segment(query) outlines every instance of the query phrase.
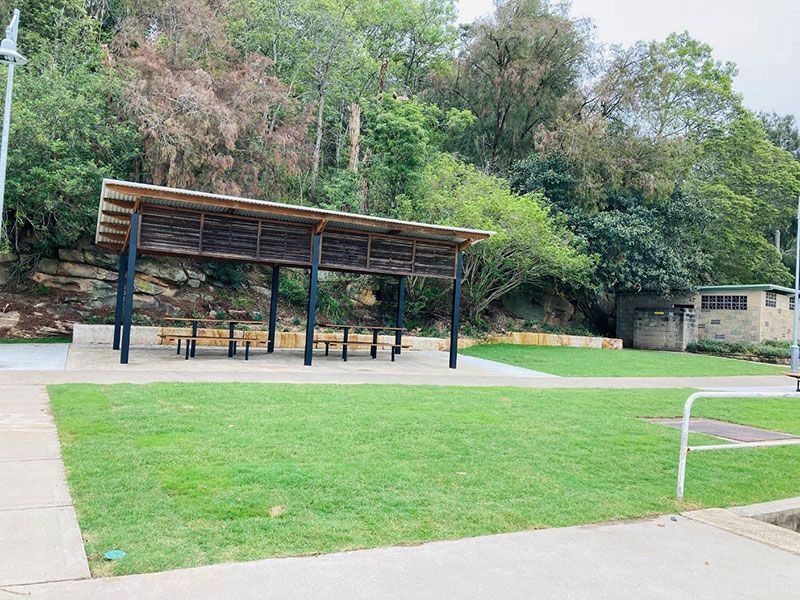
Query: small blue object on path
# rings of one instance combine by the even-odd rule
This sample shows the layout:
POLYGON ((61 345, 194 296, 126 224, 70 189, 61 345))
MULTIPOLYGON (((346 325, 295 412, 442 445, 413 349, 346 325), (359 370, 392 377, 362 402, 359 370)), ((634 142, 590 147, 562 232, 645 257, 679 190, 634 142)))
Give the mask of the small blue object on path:
POLYGON ((104 553, 104 558, 107 560, 113 560, 121 558, 125 556, 126 552, 122 550, 110 550, 104 553))

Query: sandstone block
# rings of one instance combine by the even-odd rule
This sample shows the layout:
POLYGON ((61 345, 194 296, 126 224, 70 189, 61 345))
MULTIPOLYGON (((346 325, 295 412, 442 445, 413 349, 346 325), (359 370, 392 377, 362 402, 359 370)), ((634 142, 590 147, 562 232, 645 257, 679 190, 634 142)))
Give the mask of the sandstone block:
POLYGON ((58 250, 59 259, 62 261, 74 262, 79 263, 84 263, 84 254, 82 250, 74 249, 62 248, 58 250))
POLYGON ((38 262, 37 266, 37 270, 43 273, 54 275, 57 274, 59 263, 57 259, 47 258, 43 258, 38 262))
POLYGON ((98 267, 82 263, 62 261, 58 263, 57 275, 68 277, 78 277, 95 279, 107 281, 116 281, 118 277, 117 273, 98 267))

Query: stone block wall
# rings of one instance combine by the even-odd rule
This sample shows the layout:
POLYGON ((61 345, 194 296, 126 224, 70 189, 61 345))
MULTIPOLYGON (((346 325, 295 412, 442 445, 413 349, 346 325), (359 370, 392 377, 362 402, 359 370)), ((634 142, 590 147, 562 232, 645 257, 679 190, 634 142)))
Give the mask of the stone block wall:
POLYGON ((683 308, 661 307, 663 308, 635 308, 634 335, 634 347, 643 349, 684 352, 687 344, 697 339, 697 317, 694 309, 683 308))
POLYGON ((695 297, 677 297, 670 300, 656 294, 640 293, 618 293, 617 298, 617 326, 616 337, 621 339, 625 347, 634 347, 635 309, 640 308, 673 308, 677 305, 686 305, 695 306, 695 297))

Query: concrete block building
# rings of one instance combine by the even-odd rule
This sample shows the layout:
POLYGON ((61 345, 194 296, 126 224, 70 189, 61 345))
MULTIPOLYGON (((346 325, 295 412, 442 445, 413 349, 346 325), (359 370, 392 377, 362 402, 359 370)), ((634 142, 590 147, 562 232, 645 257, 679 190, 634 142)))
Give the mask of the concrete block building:
MULTIPOLYGON (((792 336, 794 313, 794 289, 768 284, 749 285, 701 286, 695 296, 668 299, 656 294, 642 293, 621 293, 617 295, 617 337, 622 339, 625 346, 636 347, 635 334, 638 322, 641 330, 649 318, 653 322, 660 316, 655 313, 680 309, 692 309, 696 315, 696 339, 751 343, 759 343, 766 340, 790 340, 792 336), (647 311, 637 313, 637 309, 649 309, 650 317, 647 311)), ((653 339, 654 329, 649 332, 647 344, 640 347, 659 347, 663 349, 684 350, 686 343, 693 341, 681 322, 681 332, 664 329, 665 340, 661 343, 653 339)), ((674 321, 676 328, 679 321, 674 321)))

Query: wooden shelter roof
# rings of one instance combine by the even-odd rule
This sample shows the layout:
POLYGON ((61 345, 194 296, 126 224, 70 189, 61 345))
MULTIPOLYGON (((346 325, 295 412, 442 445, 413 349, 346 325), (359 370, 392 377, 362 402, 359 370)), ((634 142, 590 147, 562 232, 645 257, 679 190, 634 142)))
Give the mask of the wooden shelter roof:
POLYGON ((309 267, 311 263, 311 240, 315 234, 322 234, 320 269, 395 275, 412 275, 453 278, 456 251, 491 236, 494 232, 389 219, 287 204, 109 179, 104 179, 98 213, 96 244, 120 252, 127 248, 132 213, 138 213, 140 220, 138 250, 139 254, 160 254, 212 260, 234 260, 309 267))

